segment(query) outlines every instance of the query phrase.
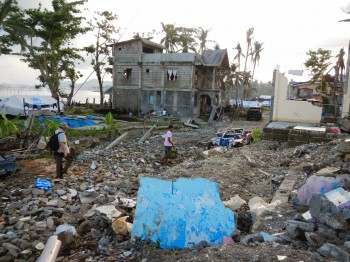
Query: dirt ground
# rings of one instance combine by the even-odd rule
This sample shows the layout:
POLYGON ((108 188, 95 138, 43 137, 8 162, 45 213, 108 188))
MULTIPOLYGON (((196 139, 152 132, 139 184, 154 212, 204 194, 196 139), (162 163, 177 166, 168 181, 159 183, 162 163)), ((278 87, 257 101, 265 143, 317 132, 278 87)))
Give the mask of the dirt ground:
MULTIPOLYGON (((254 196, 262 197, 265 201, 270 202, 276 190, 291 166, 295 171, 301 170, 292 158, 294 148, 289 148, 276 142, 258 141, 246 146, 231 149, 225 153, 219 154, 204 158, 202 153, 206 148, 207 142, 214 136, 217 130, 228 126, 241 127, 248 130, 262 129, 267 123, 268 117, 266 113, 262 121, 250 121, 240 120, 220 122, 211 127, 207 127, 196 130, 187 128, 182 128, 174 130, 174 139, 179 151, 179 157, 171 162, 169 167, 157 172, 158 178, 170 179, 181 177, 202 177, 218 183, 220 197, 224 202, 237 194, 247 202, 254 196)), ((175 250, 165 250, 144 246, 137 248, 142 256, 129 261, 249 261, 277 261, 281 260, 286 261, 313 261, 311 254, 304 246, 297 245, 272 243, 254 243, 247 245, 236 243, 234 245, 214 247, 199 247, 195 249, 175 250)), ((38 177, 54 177, 55 169, 54 160, 40 159, 16 161, 20 171, 10 176, 1 178, 0 183, 3 189, 10 190, 30 187, 38 177)), ((284 221, 293 218, 297 212, 291 205, 287 204, 272 213, 268 220, 261 223, 259 230, 270 234, 282 232, 284 228, 284 221)), ((72 172, 76 175, 84 171, 85 166, 76 166, 72 172)), ((155 143, 152 150, 161 152, 162 144, 155 143)), ((102 256, 100 261, 123 261, 102 256)), ((304 174, 300 172, 299 184, 305 180, 304 174)))

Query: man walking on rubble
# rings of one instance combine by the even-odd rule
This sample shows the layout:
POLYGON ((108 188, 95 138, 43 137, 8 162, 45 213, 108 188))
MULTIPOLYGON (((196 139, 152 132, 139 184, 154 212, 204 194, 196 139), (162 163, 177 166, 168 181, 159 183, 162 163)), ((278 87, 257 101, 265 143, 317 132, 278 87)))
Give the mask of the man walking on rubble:
POLYGON ((166 133, 165 133, 163 137, 164 137, 164 156, 161 160, 161 163, 164 164, 168 164, 168 155, 171 148, 175 146, 173 142, 172 136, 173 126, 171 125, 170 124, 166 133))
POLYGON ((59 148, 54 154, 56 162, 56 178, 62 179, 63 178, 63 174, 67 173, 68 169, 72 163, 73 159, 73 157, 69 150, 67 138, 65 132, 68 128, 68 124, 65 122, 61 122, 58 129, 54 132, 57 136, 59 144, 59 148), (64 167, 63 166, 63 158, 67 159, 66 160, 64 167))

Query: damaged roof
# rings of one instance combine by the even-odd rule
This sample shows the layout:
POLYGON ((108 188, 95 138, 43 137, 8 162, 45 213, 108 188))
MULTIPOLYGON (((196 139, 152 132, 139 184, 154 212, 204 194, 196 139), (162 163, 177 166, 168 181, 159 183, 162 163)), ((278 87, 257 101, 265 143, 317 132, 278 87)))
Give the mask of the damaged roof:
POLYGON ((145 38, 138 38, 136 39, 132 39, 120 42, 117 42, 113 44, 109 45, 110 46, 114 46, 118 45, 123 44, 134 42, 138 42, 140 41, 145 45, 155 47, 159 49, 166 49, 164 45, 159 44, 149 40, 145 38))
POLYGON ((228 58, 227 49, 221 49, 217 50, 204 50, 203 54, 202 55, 202 59, 205 66, 221 66, 225 68, 229 68, 229 62, 228 58))

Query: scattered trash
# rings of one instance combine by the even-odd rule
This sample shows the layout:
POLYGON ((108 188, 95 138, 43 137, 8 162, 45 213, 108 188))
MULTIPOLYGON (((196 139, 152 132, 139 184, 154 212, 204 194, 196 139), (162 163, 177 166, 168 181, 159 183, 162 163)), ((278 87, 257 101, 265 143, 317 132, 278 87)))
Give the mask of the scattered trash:
POLYGON ((342 186, 341 180, 348 175, 338 175, 335 177, 329 177, 313 175, 308 178, 303 186, 298 190, 297 196, 300 205, 308 205, 308 203, 311 197, 314 193, 324 194, 332 190, 342 186))
POLYGON ((227 201, 223 201, 224 206, 229 208, 233 211, 234 211, 238 209, 244 204, 246 204, 246 201, 242 199, 237 195, 235 195, 235 196, 231 198, 231 199, 227 201))
POLYGON ((69 231, 74 235, 76 235, 77 231, 74 226, 72 226, 68 224, 61 224, 63 225, 59 225, 56 229, 54 234, 57 235, 63 232, 69 231))
POLYGON ((40 189, 44 189, 46 190, 51 189, 51 185, 50 181, 45 179, 37 178, 34 185, 35 185, 36 188, 40 189))

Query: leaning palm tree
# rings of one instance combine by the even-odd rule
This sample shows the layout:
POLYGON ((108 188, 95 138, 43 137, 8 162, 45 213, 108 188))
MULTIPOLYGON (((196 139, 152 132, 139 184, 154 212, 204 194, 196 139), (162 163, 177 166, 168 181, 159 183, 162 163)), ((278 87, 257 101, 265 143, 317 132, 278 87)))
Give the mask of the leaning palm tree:
POLYGON ((160 43, 163 44, 164 44, 167 53, 172 53, 176 52, 177 44, 179 39, 178 30, 175 26, 175 24, 164 24, 162 21, 161 23, 163 31, 165 34, 164 38, 162 38, 160 43))

